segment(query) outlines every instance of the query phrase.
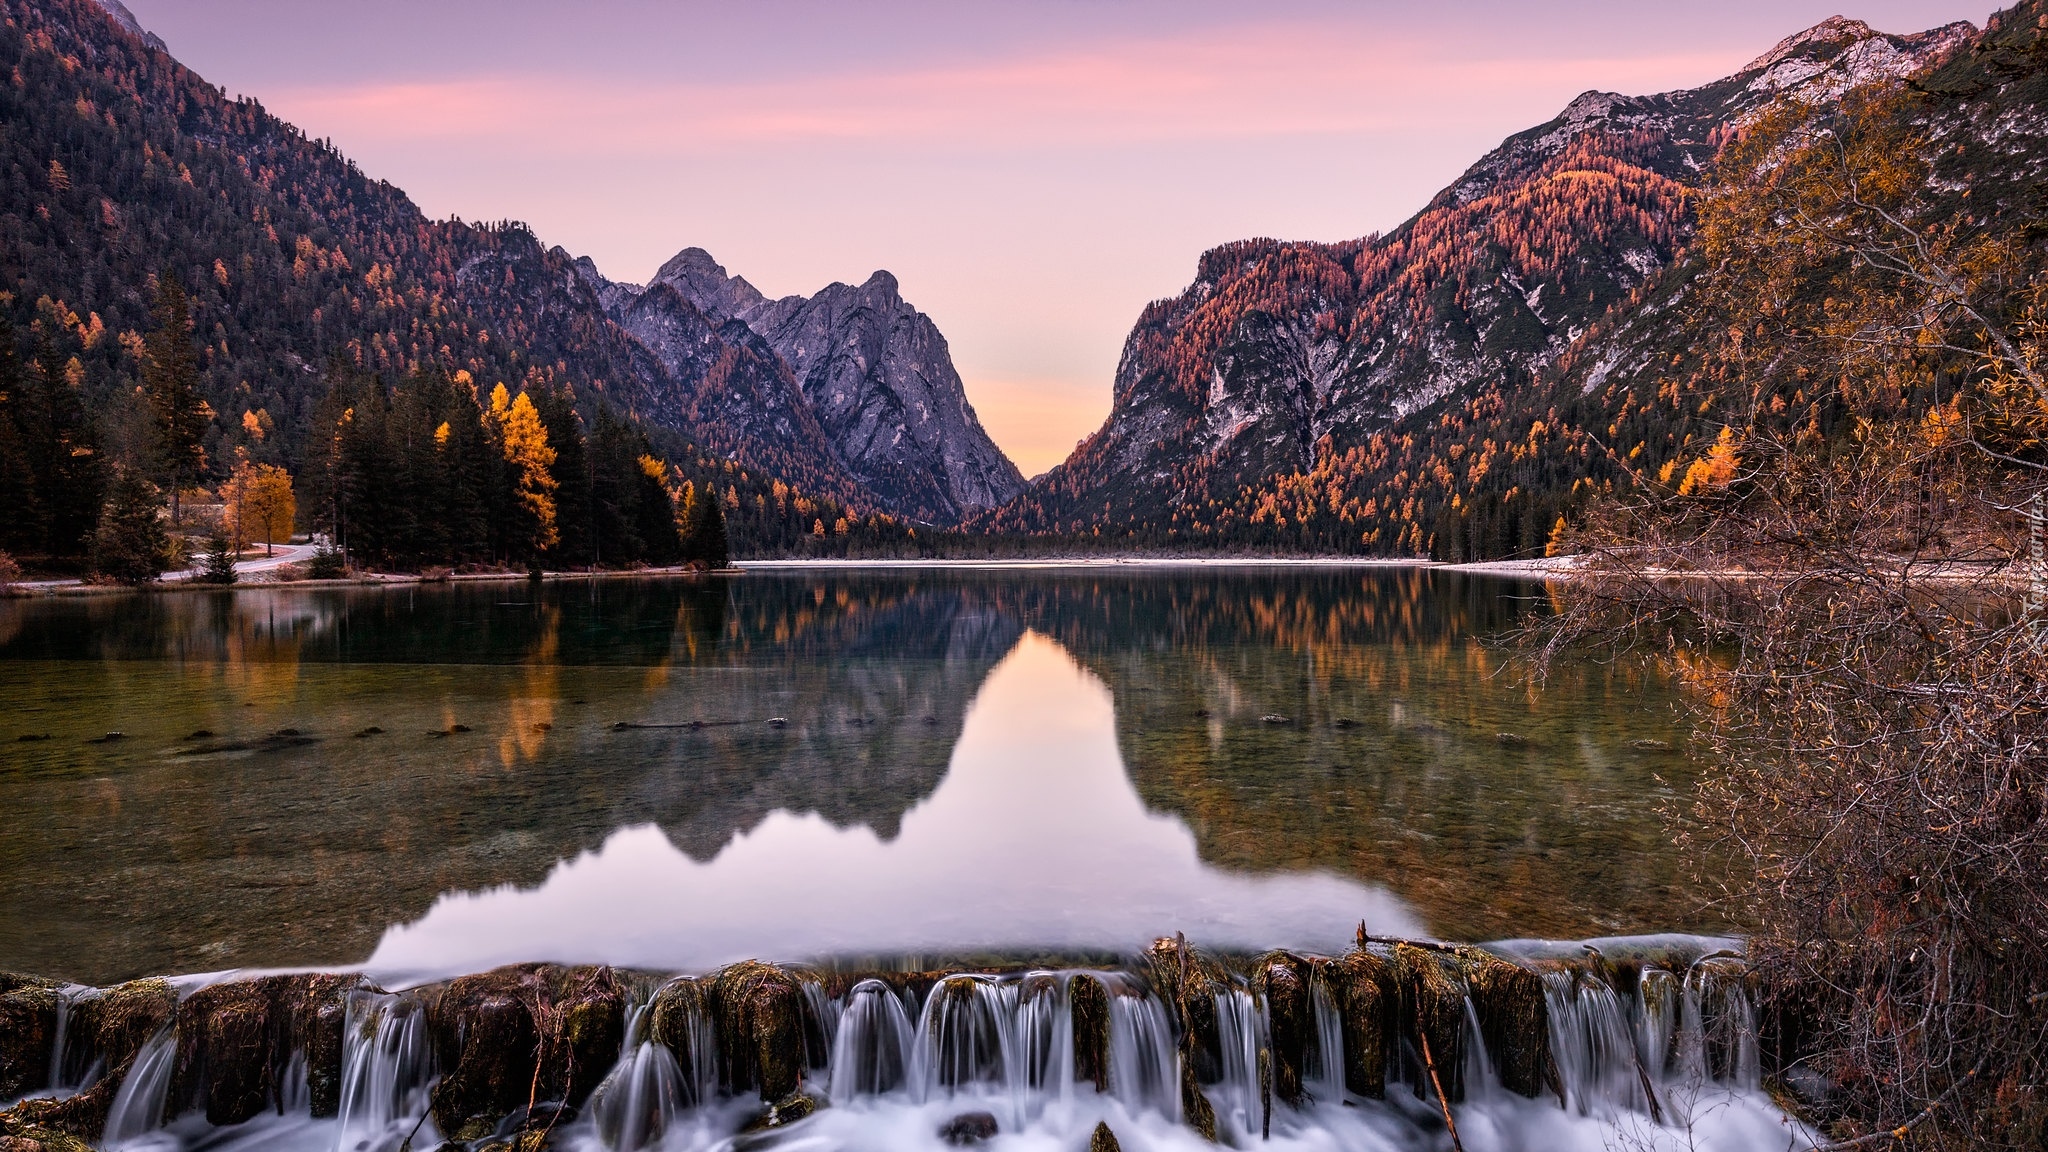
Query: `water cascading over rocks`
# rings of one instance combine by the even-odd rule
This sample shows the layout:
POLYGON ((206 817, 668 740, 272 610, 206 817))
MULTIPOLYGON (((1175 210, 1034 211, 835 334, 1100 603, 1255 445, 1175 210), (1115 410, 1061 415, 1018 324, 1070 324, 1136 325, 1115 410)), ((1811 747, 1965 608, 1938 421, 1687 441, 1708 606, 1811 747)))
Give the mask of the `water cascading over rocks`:
POLYGON ((1098 1128, 1103 1116, 1149 1117, 1201 1139, 1238 1145, 1366 1114, 1398 1125, 1464 1106, 1520 1117, 1506 1099, 1550 1100, 1551 1114, 1685 1123, 1703 1085, 1743 1092, 1759 1085, 1767 1057, 1741 959, 1718 942, 1671 939, 1479 948, 1369 939, 1341 957, 1275 951, 1247 958, 1210 954, 1176 938, 1159 940, 1130 966, 941 968, 922 972, 806 970, 747 960, 700 978, 535 964, 509 967, 393 993, 350 974, 310 973, 177 984, 155 979, 95 991, 19 976, 0 977, 0 1081, 18 1102, 0 1114, 0 1148, 21 1152, 127 1141, 164 1127, 171 1146, 196 1146, 212 1131, 295 1121, 317 1146, 514 1149, 599 1146, 619 1151, 716 1143, 743 1131, 877 1115, 937 1116, 921 1139, 961 1144, 1044 1125, 1076 1123, 1074 1146, 1147 1142, 1124 1121, 1098 1128))

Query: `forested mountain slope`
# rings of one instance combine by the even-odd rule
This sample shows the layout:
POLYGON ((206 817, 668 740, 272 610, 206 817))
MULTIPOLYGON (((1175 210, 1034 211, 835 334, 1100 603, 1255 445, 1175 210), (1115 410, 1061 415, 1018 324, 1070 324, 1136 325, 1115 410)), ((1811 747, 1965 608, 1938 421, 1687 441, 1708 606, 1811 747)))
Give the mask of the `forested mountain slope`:
MULTIPOLYGON (((1598 446, 1626 432, 1639 433, 1636 466, 1657 467, 1685 449, 1693 412, 1647 411, 1610 390, 1579 405, 1578 394, 1621 382, 1621 331, 1643 332, 1685 301, 1694 194, 1741 119, 1780 97, 1825 104, 1862 85, 1917 73, 1972 43, 1977 32, 1965 23, 1901 37, 1837 17, 1786 40, 1736 74, 1701 88, 1636 98, 1589 91, 1553 120, 1507 140, 1396 231, 1336 245, 1250 240, 1206 252, 1186 293, 1147 307, 1125 345, 1107 423, 1021 498, 976 525, 1005 532, 1098 532, 1158 543, 1461 557, 1539 552, 1557 515, 1587 489, 1629 474, 1598 446), (1558 388, 1561 377, 1575 374, 1579 391, 1558 388)), ((1652 356, 1640 350, 1629 363, 1650 368, 1652 356)))
MULTIPOLYGON (((607 312, 606 284, 520 224, 428 220, 400 189, 367 176, 330 146, 273 117, 255 99, 233 99, 177 62, 123 10, 82 0, 0 0, 0 293, 26 354, 77 365, 72 386, 84 407, 117 438, 128 423, 158 275, 174 272, 188 291, 204 397, 216 415, 206 435, 214 461, 243 446, 295 466, 333 362, 397 383, 424 366, 467 373, 482 386, 568 385, 587 412, 600 400, 712 458, 728 459, 851 512, 891 511, 893 495, 874 492, 850 475, 775 348, 743 325, 697 322, 678 311, 644 343, 607 312)), ((953 520, 958 511, 942 506, 906 510, 953 520)))

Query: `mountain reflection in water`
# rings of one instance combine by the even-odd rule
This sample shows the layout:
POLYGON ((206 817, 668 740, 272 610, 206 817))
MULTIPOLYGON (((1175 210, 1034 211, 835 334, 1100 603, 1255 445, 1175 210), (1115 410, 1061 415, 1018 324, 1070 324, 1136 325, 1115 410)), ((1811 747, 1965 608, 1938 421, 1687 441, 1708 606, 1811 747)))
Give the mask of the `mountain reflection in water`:
POLYGON ((148 972, 377 962, 432 967, 443 925, 462 920, 477 957, 703 961, 1012 944, 1130 946, 1177 927, 1212 944, 1341 943, 1357 921, 1463 939, 1723 928, 1678 871, 1657 810, 1690 781, 1664 685, 1650 675, 1591 664, 1562 668, 1538 691, 1508 672, 1490 641, 1541 603, 1537 586, 1410 570, 1324 569, 755 572, 739 578, 237 592, 0 601, 0 966, 103 983, 148 972))
POLYGON ((532 958, 665 969, 703 970, 736 958, 929 952, 957 947, 1119 949, 1179 929, 1211 946, 1254 950, 1278 945, 1339 952, 1361 917, 1388 934, 1417 934, 1423 927, 1399 900, 1378 889, 1320 873, 1248 875, 1206 866, 1184 821, 1147 810, 1122 768, 1110 692, 1054 642, 1027 631, 971 703, 949 770, 934 792, 903 816, 897 838, 886 842, 866 827, 836 828, 817 816, 776 812, 702 864, 687 857, 650 825, 620 830, 595 851, 559 865, 539 887, 446 895, 419 921, 390 929, 366 967, 385 982, 459 974, 532 958))

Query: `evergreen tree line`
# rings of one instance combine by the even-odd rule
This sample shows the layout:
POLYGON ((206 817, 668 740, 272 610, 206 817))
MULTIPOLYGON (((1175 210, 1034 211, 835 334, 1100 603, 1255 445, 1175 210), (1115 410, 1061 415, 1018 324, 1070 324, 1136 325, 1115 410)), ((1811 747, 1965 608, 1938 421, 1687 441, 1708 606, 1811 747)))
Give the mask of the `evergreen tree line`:
POLYGON ((70 337, 77 318, 46 297, 37 302, 26 358, 11 317, 0 307, 0 551, 31 559, 41 568, 62 571, 82 568, 118 580, 149 580, 179 559, 162 515, 168 492, 172 525, 179 523, 178 492, 204 478, 209 463, 204 443, 214 414, 199 395, 200 371, 189 337, 188 299, 175 275, 165 274, 156 284, 153 330, 141 349, 141 381, 131 394, 107 396, 99 411, 89 412, 87 370, 70 337))
POLYGON ((555 569, 696 563, 722 568, 728 561, 724 516, 715 488, 691 483, 655 453, 644 431, 599 402, 587 423, 570 388, 531 377, 516 395, 500 383, 486 396, 466 372, 423 366, 394 387, 339 360, 329 369, 329 388, 316 410, 301 477, 302 520, 326 533, 358 563, 384 569, 542 567, 555 569))

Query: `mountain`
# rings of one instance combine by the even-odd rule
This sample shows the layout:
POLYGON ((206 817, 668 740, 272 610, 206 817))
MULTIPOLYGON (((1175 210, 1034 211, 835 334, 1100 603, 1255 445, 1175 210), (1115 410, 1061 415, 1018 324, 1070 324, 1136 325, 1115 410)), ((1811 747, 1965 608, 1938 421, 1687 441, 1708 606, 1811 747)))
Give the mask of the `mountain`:
MULTIPOLYGON (((734 346, 763 345, 788 368, 794 391, 788 394, 764 386, 758 395, 777 412, 805 406, 830 446, 830 455, 884 507, 898 514, 941 524, 955 524, 968 514, 1001 505, 1024 491, 1023 477, 985 432, 969 403, 944 338, 929 318, 902 299, 895 277, 879 270, 859 287, 836 283, 809 297, 796 296, 770 301, 742 277, 732 276, 701 248, 687 248, 663 266, 645 288, 603 280, 592 264, 583 268, 614 319, 660 357, 672 375, 687 380, 703 370, 705 329, 734 346)), ((791 423, 787 435, 809 435, 791 423)))
MULTIPOLYGON (((23 338, 70 379, 116 452, 143 422, 132 412, 157 276, 174 272, 188 290, 205 399, 215 413, 207 443, 216 463, 240 446, 295 467, 334 358, 393 382, 426 364, 467 371, 482 387, 568 384, 588 411, 600 399, 664 435, 670 455, 720 457, 858 520, 878 511, 951 522, 974 500, 939 499, 854 452, 878 488, 856 478, 780 352, 724 308, 699 316, 687 302, 713 296, 689 286, 641 290, 611 284, 522 224, 430 220, 396 186, 370 178, 330 145, 269 114, 256 99, 233 99, 179 63, 115 0, 0 0, 0 124, 0 305, 23 338)), ((955 442, 931 429, 963 412, 973 434, 959 458, 964 472, 1008 466, 974 422, 935 331, 929 333, 956 404, 903 405, 898 426, 884 404, 866 430, 874 442, 903 444, 894 461, 907 475, 948 475, 955 442)), ((889 338, 884 363, 933 364, 929 349, 889 338)), ((981 504, 1012 496, 1022 483, 980 494, 981 504)), ((908 387, 884 372, 886 387, 908 387)))
POLYGON ((1962 22, 1915 35, 1888 35, 1839 16, 1789 38, 1732 76, 1700 88, 1639 97, 1588 91, 1550 121, 1505 140, 1393 232, 1335 244, 1248 240, 1205 252, 1189 290, 1146 307, 1127 341, 1115 377, 1112 412, 1101 428, 1014 502, 971 523, 995 532, 1116 534, 1147 541, 1392 554, 1462 552, 1472 532, 1465 495, 1514 471, 1520 478, 1482 512, 1486 552, 1538 551, 1557 513, 1591 476, 1587 441, 1561 439, 1549 389, 1561 363, 1590 364, 1586 340, 1683 295, 1693 198, 1727 136, 1746 116, 1776 97, 1825 102, 1860 84, 1918 73, 1972 42, 1977 30, 1962 22), (1511 411, 1523 417, 1516 439, 1467 435, 1511 411))

